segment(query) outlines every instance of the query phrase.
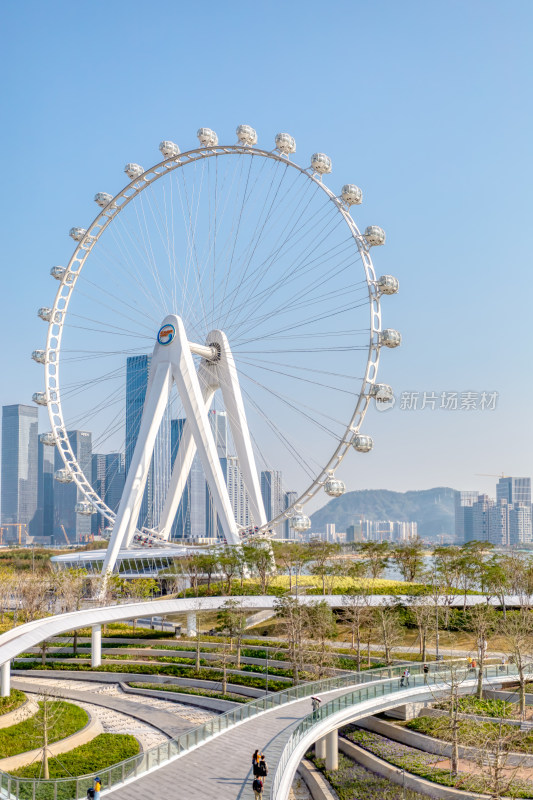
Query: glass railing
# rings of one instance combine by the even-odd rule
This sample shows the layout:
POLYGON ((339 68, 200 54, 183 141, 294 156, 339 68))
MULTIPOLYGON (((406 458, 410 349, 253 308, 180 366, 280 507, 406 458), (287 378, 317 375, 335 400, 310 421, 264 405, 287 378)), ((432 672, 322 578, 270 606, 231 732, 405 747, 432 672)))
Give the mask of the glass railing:
MULTIPOLYGON (((357 690, 341 697, 357 697, 356 702, 385 693, 383 686, 391 687, 386 692, 398 690, 402 673, 405 669, 405 663, 401 666, 371 669, 364 672, 350 672, 333 678, 302 684, 273 693, 238 706, 181 735, 98 772, 102 782, 102 792, 107 791, 144 774, 155 767, 165 764, 179 756, 194 749, 227 730, 257 715, 274 708, 312 695, 359 684, 375 684, 357 690)), ((94 773, 78 777, 46 780, 16 777, 0 770, 0 797, 9 800, 85 800, 88 787, 93 785, 94 773)), ((422 666, 411 666, 411 682, 416 680, 416 686, 431 677, 422 675, 422 666)), ((483 670, 488 679, 490 670, 494 669, 494 676, 517 675, 507 666, 504 673, 496 667, 483 670)), ((330 707, 331 702, 322 706, 316 719, 311 718, 312 725, 320 720, 330 707)), ((445 669, 443 661, 431 665, 431 671, 441 674, 445 669)), ((298 743, 292 738, 303 724, 308 724, 306 717, 291 736, 290 742, 298 743)), ((279 767, 275 774, 274 782, 278 779, 279 767)), ((287 752, 287 745, 282 756, 287 752)))
MULTIPOLYGON (((447 684, 451 688, 452 673, 446 662, 441 661, 430 664, 430 673, 424 674, 422 665, 412 665, 409 678, 402 681, 402 675, 406 665, 388 670, 397 673, 389 680, 375 680, 371 685, 360 688, 337 697, 321 706, 318 710, 307 715, 295 728, 286 744, 276 765, 270 791, 270 800, 286 800, 279 793, 281 781, 284 776, 288 762, 301 741, 306 737, 309 730, 340 711, 350 706, 355 706, 366 701, 403 691, 407 688, 447 684)), ((517 676, 518 672, 517 667, 507 664, 489 666, 483 669, 483 681, 517 676)), ((467 679, 475 680, 478 674, 476 669, 454 667, 453 682, 462 682, 467 679)), ((533 674, 530 665, 527 672, 533 674)))

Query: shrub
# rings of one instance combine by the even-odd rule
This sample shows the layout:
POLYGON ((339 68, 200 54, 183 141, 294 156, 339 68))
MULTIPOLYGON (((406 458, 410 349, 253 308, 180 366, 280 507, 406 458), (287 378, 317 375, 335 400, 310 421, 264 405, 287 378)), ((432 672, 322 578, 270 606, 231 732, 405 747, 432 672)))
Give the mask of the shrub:
POLYGON ((171 684, 156 684, 133 682, 129 682, 128 685, 134 688, 140 688, 161 691, 188 694, 198 696, 202 696, 239 703, 244 703, 249 702, 249 698, 232 693, 225 694, 205 689, 197 689, 190 687, 182 687, 171 684))
POLYGON ((0 697, 0 715, 6 714, 18 708, 26 702, 27 698, 26 694, 23 692, 15 689, 11 689, 10 695, 6 697, 0 697))
MULTIPOLYGON (((57 759, 50 757, 49 764, 50 778, 63 778, 67 776, 77 776, 93 774, 139 753, 139 744, 134 736, 125 734, 115 734, 105 733, 99 735, 89 742, 66 753, 62 753, 57 759)), ((36 778, 41 777, 41 763, 31 763, 11 773, 19 777, 36 778)))

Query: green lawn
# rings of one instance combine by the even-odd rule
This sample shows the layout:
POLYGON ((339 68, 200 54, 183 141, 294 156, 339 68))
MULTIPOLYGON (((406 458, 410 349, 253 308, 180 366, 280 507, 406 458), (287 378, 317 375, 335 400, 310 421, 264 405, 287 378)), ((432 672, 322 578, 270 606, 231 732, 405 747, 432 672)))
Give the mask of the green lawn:
MULTIPOLYGON (((140 748, 137 740, 133 735, 104 733, 99 735, 89 742, 55 758, 49 758, 50 779, 93 774, 137 754, 140 748)), ((42 764, 38 762, 23 767, 11 773, 16 776, 30 778, 41 778, 42 764)))
POLYGON ((26 693, 12 688, 9 696, 0 698, 0 715, 3 715, 15 710, 21 706, 27 701, 26 693))
MULTIPOLYGON (((36 715, 8 728, 0 729, 0 759, 41 747, 43 743, 43 723, 44 703, 39 701, 39 710, 36 715)), ((49 701, 47 713, 49 724, 48 739, 49 743, 56 742, 69 736, 85 727, 89 718, 87 712, 78 706, 62 701, 49 701)))

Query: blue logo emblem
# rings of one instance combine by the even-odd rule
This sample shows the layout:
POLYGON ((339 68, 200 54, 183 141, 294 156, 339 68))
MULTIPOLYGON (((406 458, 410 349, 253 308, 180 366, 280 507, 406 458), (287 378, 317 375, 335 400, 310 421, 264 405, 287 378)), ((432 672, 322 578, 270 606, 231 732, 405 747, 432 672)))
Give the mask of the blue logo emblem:
POLYGON ((170 344, 173 340, 175 336, 175 327, 171 324, 164 324, 160 329, 158 333, 157 338, 158 343, 162 345, 166 345, 170 344))

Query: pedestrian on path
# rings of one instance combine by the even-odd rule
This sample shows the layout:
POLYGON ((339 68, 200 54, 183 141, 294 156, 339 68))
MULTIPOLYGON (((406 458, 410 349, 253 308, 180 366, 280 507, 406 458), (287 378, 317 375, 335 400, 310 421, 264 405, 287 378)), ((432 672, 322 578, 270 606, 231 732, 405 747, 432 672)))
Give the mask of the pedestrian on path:
POLYGON ((259 777, 255 777, 252 787, 254 792, 254 800, 262 800, 263 790, 263 781, 259 777))
POLYGON ((101 782, 101 781, 100 777, 95 777, 94 782, 94 800, 100 800, 101 782))
POLYGON ((267 776, 268 774, 268 769, 264 754, 261 754, 258 767, 258 773, 259 777, 263 778, 267 776))
POLYGON ((316 696, 312 696, 311 699, 312 709, 313 715, 313 719, 317 719, 318 717, 318 712, 322 702, 320 698, 316 696))
POLYGON ((402 688, 404 685, 409 686, 409 681, 410 673, 408 668, 406 668, 401 676, 400 685, 402 688))
POLYGON ((424 683, 427 684, 428 682, 429 666, 426 664, 424 664, 423 667, 424 683))
POLYGON ((259 770, 260 752, 257 748, 256 750, 253 754, 252 759, 252 766, 254 778, 259 776, 259 770))

